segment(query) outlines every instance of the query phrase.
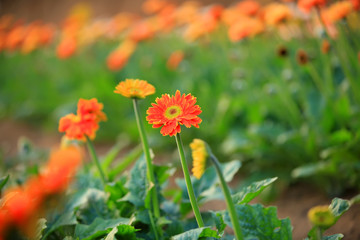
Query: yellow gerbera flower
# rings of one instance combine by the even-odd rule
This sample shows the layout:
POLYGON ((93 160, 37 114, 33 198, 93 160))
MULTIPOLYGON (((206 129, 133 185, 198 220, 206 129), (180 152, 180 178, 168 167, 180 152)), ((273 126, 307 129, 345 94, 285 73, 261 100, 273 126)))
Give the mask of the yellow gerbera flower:
POLYGON ((155 93, 155 87, 144 80, 134 79, 126 79, 126 80, 119 83, 114 91, 114 92, 122 95, 129 98, 145 98, 146 96, 151 95, 155 93))
POLYGON ((206 146, 205 142, 199 139, 194 139, 192 143, 191 142, 190 147, 192 151, 193 165, 192 172, 194 176, 199 180, 205 171, 206 166, 206 162, 208 155, 207 151, 206 150, 206 146))

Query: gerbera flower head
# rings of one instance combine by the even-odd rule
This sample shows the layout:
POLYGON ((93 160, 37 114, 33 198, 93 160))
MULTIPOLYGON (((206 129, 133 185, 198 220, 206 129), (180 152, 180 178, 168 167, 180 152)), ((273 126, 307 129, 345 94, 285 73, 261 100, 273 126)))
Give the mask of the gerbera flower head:
POLYGON ((198 139, 194 139, 192 143, 191 142, 190 147, 192 151, 193 165, 192 172, 194 176, 199 180, 205 171, 206 166, 206 162, 208 155, 208 153, 206 149, 206 143, 202 140, 198 139))
POLYGON ((155 93, 155 87, 144 80, 134 79, 126 79, 126 80, 119 83, 114 91, 114 92, 122 95, 129 98, 145 98, 146 96, 151 95, 155 93))
POLYGON ((94 139, 96 135, 96 131, 98 130, 100 121, 106 121, 106 115, 102 112, 103 104, 98 103, 97 99, 94 98, 89 100, 81 99, 79 100, 78 105, 77 115, 71 113, 61 118, 59 122, 59 132, 65 132, 67 138, 71 140, 73 139, 82 141, 86 141, 86 136, 90 138, 90 139, 94 139))
POLYGON ((178 89, 173 97, 167 94, 162 95, 162 97, 155 99, 156 103, 152 103, 152 107, 147 110, 147 115, 146 119, 149 123, 153 125, 153 128, 161 128, 160 133, 164 136, 168 135, 173 136, 181 132, 180 126, 184 125, 188 128, 193 126, 198 128, 202 120, 197 116, 202 112, 199 106, 195 105, 196 101, 196 97, 195 97, 190 94, 181 94, 178 89))
POLYGON ((329 207, 325 205, 323 206, 316 206, 312 208, 308 211, 308 218, 313 225, 315 226, 327 228, 331 226, 335 223, 336 219, 329 207))
POLYGON ((104 121, 108 120, 104 112, 102 112, 103 106, 103 104, 98 102, 97 98, 93 98, 89 100, 85 99, 79 99, 77 107, 77 115, 82 116, 83 119, 89 119, 97 121, 104 121))

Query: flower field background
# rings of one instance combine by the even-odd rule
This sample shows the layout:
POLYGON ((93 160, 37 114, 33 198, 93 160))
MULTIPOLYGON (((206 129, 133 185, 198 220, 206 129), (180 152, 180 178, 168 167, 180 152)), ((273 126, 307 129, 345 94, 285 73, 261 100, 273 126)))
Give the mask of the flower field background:
MULTIPOLYGON (((83 197, 91 204, 90 194, 105 204, 101 213, 88 213, 93 209, 80 204, 69 213, 68 224, 49 218, 42 238, 55 239, 68 236, 90 239, 128 236, 147 239, 167 238, 186 239, 186 235, 176 235, 196 228, 194 219, 186 223, 185 229, 179 230, 180 220, 167 219, 156 216, 156 207, 148 207, 146 201, 154 203, 154 192, 163 191, 164 197, 159 193, 163 213, 177 212, 183 219, 191 208, 184 180, 175 180, 180 189, 163 190, 165 181, 174 173, 164 162, 180 167, 175 158, 174 142, 181 130, 187 158, 191 159, 189 144, 195 138, 204 139, 227 168, 230 181, 239 168, 237 184, 232 185, 232 193, 241 192, 245 186, 267 179, 254 195, 266 189, 261 195, 263 200, 274 201, 281 195, 292 194, 291 187, 307 185, 330 198, 337 197, 351 198, 360 192, 360 125, 359 121, 360 87, 360 24, 359 1, 305 1, 261 4, 254 1, 236 2, 228 5, 187 2, 176 3, 157 0, 147 0, 136 13, 122 13, 106 18, 92 18, 92 7, 85 4, 75 5, 58 25, 41 21, 23 22, 18 16, 4 15, 0 17, 0 115, 5 126, 10 121, 21 121, 59 139, 57 129, 74 139, 114 146, 110 152, 99 154, 107 178, 102 183, 94 165, 86 164, 91 170, 80 171, 73 185, 90 189, 83 197), (139 195, 139 182, 134 181, 146 165, 142 156, 131 171, 127 167, 140 157, 141 152, 138 127, 131 102, 115 93, 135 99, 146 97, 139 102, 140 115, 149 122, 144 125, 156 165, 154 172, 159 185, 139 195), (73 131, 68 135, 69 124, 79 121, 79 99, 94 99, 102 103, 104 115, 98 115, 87 133, 73 131), (196 97, 196 102, 200 107, 180 121, 176 117, 185 113, 185 103, 171 107, 159 118, 159 110, 150 104, 174 94, 178 90, 196 97), (115 89, 116 84, 130 78, 144 79, 155 87, 156 93, 142 96, 142 92, 115 89), (150 209, 154 212, 158 227, 153 227, 150 209), (103 224, 105 229, 90 230, 97 224, 103 224), (133 200, 151 195, 152 201, 144 197, 144 202, 133 200), (121 150, 125 156, 116 157, 121 150), (125 169, 131 172, 126 179, 125 169), (135 223, 127 219, 135 216, 135 223), (153 129, 150 124, 163 129, 153 129), (200 115, 200 120, 191 115, 200 115), (99 124, 100 119, 107 121, 99 124)), ((3 167, 1 172, 5 189, 11 185, 27 186, 26 182, 43 171, 41 166, 48 157, 48 150, 37 151, 25 139, 18 141, 18 153, 10 152, 6 145, 8 137, 0 139, 5 143, 2 150, 3 167), (10 181, 5 177, 10 173, 10 181)), ((205 221, 205 226, 216 226, 212 232, 199 228, 192 239, 223 236, 224 231, 217 221, 224 221, 231 226, 230 211, 221 216, 214 214, 205 221)), ((200 173, 198 182, 192 178, 199 205, 213 199, 208 194, 218 182, 208 180, 216 173, 209 170, 204 178, 200 173)), ((358 198, 334 204, 348 204, 348 208, 342 212, 331 209, 337 220, 358 198)), ((302 222, 293 230, 295 239, 306 238, 307 232, 299 232, 302 222)), ((250 205, 243 199, 238 201, 238 211, 243 214, 250 205)), ((308 205, 308 209, 321 203, 304 201, 304 205, 308 205)), ((309 232, 309 239, 321 239, 314 233, 309 232)), ((51 186, 45 195, 52 195, 55 187, 51 186)), ((56 194, 64 195, 65 190, 56 188, 56 194)), ((50 162, 46 168, 45 172, 53 172, 50 162)), ((26 229, 21 229, 21 233, 33 237, 26 229)), ((259 205, 254 205, 253 211, 261 211, 259 205)), ((352 233, 353 239, 360 238, 359 233, 352 233)), ((69 175, 74 175, 73 170, 65 168, 69 175)), ((333 224, 326 226, 314 226, 322 230, 333 224)), ((2 135, 12 134, 7 128, 2 135)), ((94 158, 90 148, 88 159, 94 158)), ((71 204, 73 197, 63 203, 71 204)), ((359 211, 355 205, 350 211, 359 211)), ((341 239, 339 234, 331 239, 341 239)))

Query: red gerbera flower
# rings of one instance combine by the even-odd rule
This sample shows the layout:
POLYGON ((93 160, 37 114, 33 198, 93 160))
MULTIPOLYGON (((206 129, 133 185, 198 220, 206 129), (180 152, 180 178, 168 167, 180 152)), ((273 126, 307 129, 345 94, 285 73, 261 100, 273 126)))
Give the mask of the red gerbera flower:
POLYGON ((152 103, 152 107, 147 110, 147 115, 146 120, 150 123, 148 124, 153 124, 153 128, 157 128, 162 127, 160 132, 164 136, 168 135, 173 136, 181 131, 180 125, 184 125, 188 128, 193 126, 198 128, 202 120, 197 116, 202 112, 199 106, 195 105, 196 101, 196 97, 192 96, 191 94, 185 95, 186 94, 181 94, 179 90, 177 90, 175 96, 171 96, 166 94, 161 97, 156 99, 156 103, 152 103))

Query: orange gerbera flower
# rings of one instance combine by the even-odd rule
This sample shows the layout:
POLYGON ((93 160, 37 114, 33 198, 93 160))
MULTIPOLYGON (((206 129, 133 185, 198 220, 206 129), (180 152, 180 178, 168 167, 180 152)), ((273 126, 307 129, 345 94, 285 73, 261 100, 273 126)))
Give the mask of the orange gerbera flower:
POLYGON ((149 84, 148 82, 144 80, 134 79, 126 79, 126 80, 119 83, 113 93, 117 93, 129 98, 145 98, 146 96, 151 95, 155 93, 155 89, 153 85, 149 84))
POLYGON ((177 90, 174 97, 167 94, 162 95, 162 97, 155 99, 156 103, 152 103, 152 107, 147 110, 147 115, 146 120, 150 123, 148 124, 153 124, 153 128, 161 128, 161 134, 164 136, 168 135, 173 136, 181 132, 180 126, 184 125, 188 128, 193 126, 198 128, 202 120, 197 116, 202 112, 199 106, 195 105, 196 101, 196 97, 195 97, 190 94, 181 94, 179 90, 177 90))
POLYGON ((103 104, 98 102, 97 98, 93 98, 89 100, 83 99, 79 99, 77 107, 77 115, 82 117, 83 119, 97 121, 97 122, 102 121, 106 121, 107 119, 106 115, 102 112, 103 106, 103 104))
POLYGON ((106 120, 106 115, 102 111, 103 105, 97 102, 97 99, 86 100, 84 99, 80 99, 78 104, 78 108, 77 115, 71 113, 61 118, 59 124, 59 132, 65 132, 67 137, 70 139, 76 139, 82 141, 86 140, 86 136, 93 140, 99 127, 98 122, 106 120))

